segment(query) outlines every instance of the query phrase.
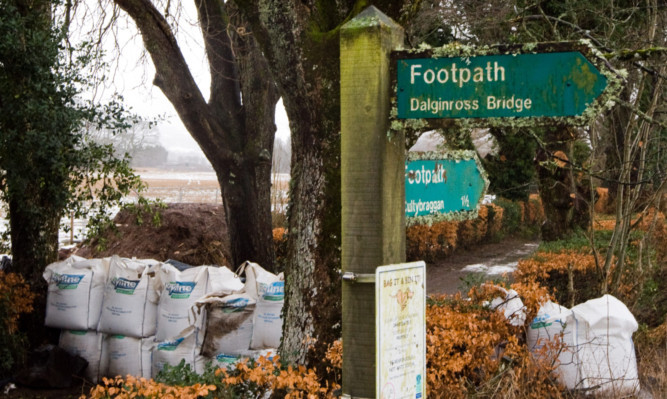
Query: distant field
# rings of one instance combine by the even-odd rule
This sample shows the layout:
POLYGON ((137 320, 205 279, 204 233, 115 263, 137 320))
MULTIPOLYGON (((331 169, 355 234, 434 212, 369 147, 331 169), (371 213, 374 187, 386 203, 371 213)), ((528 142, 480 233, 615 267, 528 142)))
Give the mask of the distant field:
POLYGON ((144 197, 152 199, 160 199, 165 203, 175 202, 198 203, 221 203, 221 198, 219 186, 216 176, 214 172, 196 172, 174 171, 165 171, 153 169, 142 169, 136 171, 141 177, 143 182, 148 186, 147 190, 143 193, 144 197))
MULTIPOLYGON (((147 186, 147 190, 141 194, 145 197, 151 199, 159 199, 166 203, 222 203, 220 190, 215 172, 187 171, 169 171, 154 169, 139 169, 135 171, 141 176, 142 180, 147 186)), ((68 229, 61 229, 59 237, 61 245, 66 245, 79 242, 84 238, 84 230, 87 223, 87 219, 76 219, 64 218, 61 223, 68 229)), ((289 174, 275 174, 272 178, 272 199, 273 209, 285 209, 287 201, 287 192, 289 184, 289 174)), ((0 232, 7 228, 7 222, 3 211, 0 217, 0 232)), ((136 200, 137 196, 133 194, 127 200, 136 200)))
MULTIPOLYGON (((166 203, 222 203, 220 190, 215 172, 187 171, 169 171, 154 169, 139 169, 135 171, 141 176, 142 180, 147 186, 147 190, 141 194, 145 197, 151 199, 159 199, 166 203)), ((59 237, 62 246, 81 241, 84 236, 84 230, 87 223, 87 219, 79 219, 63 218, 62 225, 68 227, 61 229, 59 237)), ((289 174, 274 174, 271 179, 272 189, 271 197, 272 209, 285 210, 287 202, 287 192, 289 185, 289 174)), ((0 208, 0 232, 6 231, 8 222, 4 210, 0 208)), ((127 199, 131 201, 136 200, 137 196, 133 194, 127 199)))

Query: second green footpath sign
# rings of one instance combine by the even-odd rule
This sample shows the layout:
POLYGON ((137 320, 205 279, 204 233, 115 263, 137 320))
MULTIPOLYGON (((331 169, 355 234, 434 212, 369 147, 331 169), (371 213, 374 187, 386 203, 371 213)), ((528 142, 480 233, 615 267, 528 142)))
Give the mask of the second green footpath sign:
POLYGON ((410 153, 406 163, 405 186, 405 214, 408 219, 408 223, 418 222, 420 218, 429 218, 432 222, 441 219, 446 219, 448 215, 457 214, 460 218, 475 217, 478 204, 485 193, 488 186, 488 181, 474 151, 458 151, 456 155, 440 152, 410 153))
POLYGON ((398 59, 397 64, 397 110, 399 119, 444 118, 550 117, 571 117, 581 115, 593 101, 601 95, 607 85, 607 78, 579 51, 531 54, 505 54, 458 57, 398 59))

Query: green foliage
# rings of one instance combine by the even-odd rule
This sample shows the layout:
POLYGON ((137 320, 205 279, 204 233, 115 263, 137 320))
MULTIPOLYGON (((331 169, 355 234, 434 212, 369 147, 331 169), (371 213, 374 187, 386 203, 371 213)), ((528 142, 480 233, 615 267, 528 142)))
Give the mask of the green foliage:
POLYGON ((499 149, 497 156, 489 156, 482 162, 489 177, 490 183, 489 191, 514 201, 528 201, 529 187, 535 178, 535 168, 533 162, 535 156, 536 144, 532 138, 519 132, 509 132, 499 128, 494 128, 490 131, 496 139, 499 149))
MULTIPOLYGON (((553 241, 542 241, 539 246, 538 251, 549 252, 559 252, 569 250, 580 251, 590 247, 590 242, 584 231, 580 230, 575 230, 573 233, 562 239, 553 241)), ((602 236, 609 237, 611 232, 596 232, 597 240, 603 240, 602 236)))
POLYGON ((578 140, 573 143, 573 160, 572 160, 575 165, 584 165, 589 159, 592 153, 591 149, 588 144, 580 140, 578 140))
POLYGON ((26 333, 19 329, 19 319, 21 315, 31 312, 33 308, 34 294, 31 292, 29 287, 20 276, 14 273, 7 273, 0 270, 0 378, 4 378, 15 372, 16 368, 21 366, 25 358, 27 350, 27 345, 26 333))
MULTIPOLYGON (((14 373, 17 367, 23 364, 26 354, 27 340, 25 334, 21 332, 14 334, 0 334, 0 377, 7 377, 14 373)), ((0 319, 4 320, 4 315, 0 315, 0 319)), ((4 313, 4 309, 0 309, 0 313, 4 313)), ((5 328, 1 324, 0 328, 5 328)))
POLYGON ((459 290, 462 292, 467 292, 474 287, 480 287, 486 283, 491 283, 495 285, 502 286, 506 286, 506 280, 501 276, 493 277, 493 278, 485 273, 469 273, 464 276, 459 278, 460 279, 459 290))
POLYGON ((142 186, 140 180, 129 167, 129 160, 115 158, 112 146, 97 144, 88 138, 89 129, 106 129, 112 132, 121 132, 139 120, 124 109, 121 98, 116 98, 105 104, 98 104, 82 99, 81 92, 97 82, 84 73, 99 54, 90 43, 84 43, 78 48, 65 48, 66 32, 60 29, 57 14, 58 1, 42 1, 27 7, 20 1, 0 2, 0 132, 0 196, 9 206, 9 215, 11 220, 12 250, 19 270, 34 281, 40 280, 41 272, 46 263, 54 259, 57 246, 58 221, 65 214, 71 212, 77 217, 92 215, 92 222, 97 223, 109 215, 111 208, 132 190, 141 190, 142 186))
MULTIPOLYGON (((544 241, 540 243, 538 251, 549 252, 559 252, 567 250, 580 251, 585 251, 590 248, 590 241, 586 232, 580 229, 577 229, 563 239, 552 241, 544 241)), ((613 231, 609 230, 600 230, 595 232, 595 247, 602 250, 608 244, 612 237, 613 231)), ((630 233, 630 240, 639 240, 645 232, 639 230, 635 230, 630 233)), ((633 254, 633 251, 628 251, 628 254, 633 254)), ((636 257, 636 250, 634 253, 634 257, 636 257)))
MULTIPOLYGON (((147 220, 154 227, 159 227, 162 223, 162 215, 161 210, 166 209, 167 205, 159 199, 153 200, 140 196, 136 202, 122 203, 120 211, 126 211, 134 216, 134 222, 141 227, 147 220)), ((106 251, 107 241, 106 234, 109 232, 116 234, 118 230, 113 220, 110 219, 108 211, 103 210, 87 214, 88 220, 86 238, 87 242, 96 241, 96 250, 101 251, 106 251)))
POLYGON ((174 386, 184 386, 193 385, 197 383, 201 383, 214 384, 215 380, 214 369, 209 362, 204 373, 200 375, 192 368, 190 364, 186 364, 183 358, 178 365, 174 366, 167 364, 165 364, 162 370, 160 370, 155 378, 155 381, 174 386))
MULTIPOLYGON (((257 392, 253 387, 254 383, 250 382, 233 386, 229 386, 223 383, 221 377, 216 375, 216 371, 218 367, 213 365, 212 362, 207 362, 203 372, 199 375, 193 368, 183 360, 178 365, 172 366, 165 364, 164 368, 158 372, 154 379, 157 382, 172 386, 189 386, 197 384, 214 385, 217 389, 203 398, 229 399, 252 398, 257 398, 257 392)), ((249 364, 254 366, 254 361, 251 360, 249 364)), ((231 374, 239 374, 236 372, 231 372, 231 374)))
POLYGON ((497 198, 494 203, 499 206, 503 208, 503 212, 502 227, 503 231, 509 234, 519 231, 522 225, 521 214, 521 209, 519 204, 515 202, 502 198, 497 198))

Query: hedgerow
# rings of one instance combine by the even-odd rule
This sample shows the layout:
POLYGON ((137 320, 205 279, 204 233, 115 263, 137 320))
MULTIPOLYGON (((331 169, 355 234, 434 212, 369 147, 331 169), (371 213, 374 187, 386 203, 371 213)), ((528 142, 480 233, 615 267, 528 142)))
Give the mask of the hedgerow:
POLYGON ((31 291, 29 286, 19 274, 0 271, 0 328, 2 332, 0 335, 0 376, 5 377, 13 371, 16 366, 21 365, 25 357, 27 344, 25 334, 19 330, 19 319, 21 315, 28 314, 33 311, 33 302, 36 295, 31 291))
POLYGON ((472 220, 458 221, 446 221, 425 225, 412 225, 406 229, 406 254, 408 260, 424 260, 428 262, 450 255, 458 249, 463 248, 469 248, 483 241, 496 241, 506 235, 515 234, 535 236, 544 218, 544 214, 538 196, 531 196, 528 202, 517 202, 501 199, 497 199, 494 204, 480 206, 477 218, 472 220))

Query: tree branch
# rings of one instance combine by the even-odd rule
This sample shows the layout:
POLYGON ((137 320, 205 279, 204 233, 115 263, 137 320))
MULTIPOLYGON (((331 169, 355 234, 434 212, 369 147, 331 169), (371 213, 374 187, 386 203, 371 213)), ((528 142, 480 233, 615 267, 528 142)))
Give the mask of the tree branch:
POLYGON ((240 112, 241 104, 241 95, 239 83, 239 73, 236 63, 236 56, 231 42, 229 30, 237 29, 229 23, 228 6, 219 0, 195 0, 197 10, 209 65, 211 76, 211 90, 209 104, 218 112, 224 114, 226 123, 238 123, 239 119, 236 115, 240 112))
MULTIPOLYGON (((638 54, 642 57, 648 58, 657 55, 661 55, 667 53, 667 49, 659 47, 650 49, 628 50, 623 50, 619 52, 616 52, 603 44, 598 39, 591 35, 589 30, 581 28, 577 25, 559 18, 547 15, 530 15, 516 18, 512 22, 526 21, 544 19, 548 21, 554 21, 566 25, 573 29, 578 33, 589 39, 597 47, 605 51, 604 58, 610 58, 607 56, 616 56, 621 60, 628 61, 638 54)), ((665 79, 666 77, 655 70, 647 67, 641 64, 637 61, 632 61, 632 65, 652 75, 665 79)))
POLYGON ((141 34, 146 49, 152 58, 156 73, 153 83, 158 86, 174 107, 186 127, 211 162, 223 160, 234 160, 237 156, 221 144, 221 141, 214 136, 221 134, 228 137, 228 131, 215 119, 192 75, 170 27, 166 20, 149 0, 115 0, 116 4, 122 8, 135 22, 141 34))

